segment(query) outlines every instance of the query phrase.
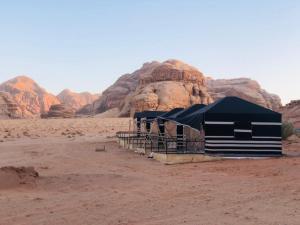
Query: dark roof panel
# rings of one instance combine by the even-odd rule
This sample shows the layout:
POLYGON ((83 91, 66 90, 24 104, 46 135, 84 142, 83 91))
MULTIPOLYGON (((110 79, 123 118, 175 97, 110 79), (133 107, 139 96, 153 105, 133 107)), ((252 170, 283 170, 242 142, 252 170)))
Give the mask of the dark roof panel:
POLYGON ((204 104, 195 104, 186 109, 182 111, 178 114, 177 114, 176 118, 181 118, 189 115, 196 112, 205 107, 207 106, 204 104))
POLYGON ((251 113, 260 114, 280 114, 276 112, 264 107, 237 97, 233 96, 229 96, 221 99, 212 104, 211 104, 207 107, 206 112, 213 113, 219 113, 238 114, 247 113, 247 114, 251 113))
POLYGON ((176 115, 183 111, 185 109, 183 108, 175 108, 171 110, 170 111, 163 114, 158 117, 162 119, 167 119, 176 118, 176 115))
POLYGON ((167 112, 161 111, 144 111, 142 112, 137 112, 134 114, 134 118, 141 118, 152 119, 157 117, 167 112))

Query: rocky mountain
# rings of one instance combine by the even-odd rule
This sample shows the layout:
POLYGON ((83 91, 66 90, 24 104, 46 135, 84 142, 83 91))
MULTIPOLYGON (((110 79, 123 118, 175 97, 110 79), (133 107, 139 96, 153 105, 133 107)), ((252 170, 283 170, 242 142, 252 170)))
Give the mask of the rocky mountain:
POLYGON ((49 93, 30 78, 25 76, 19 76, 15 78, 5 82, 0 85, 0 91, 6 92, 10 94, 14 98, 16 102, 19 106, 22 112, 23 117, 33 117, 38 116, 42 113, 44 113, 48 111, 51 105, 59 104, 60 102, 55 96, 49 93))
POLYGON ((175 107, 186 107, 192 104, 199 103, 207 104, 213 101, 206 89, 204 75, 195 68, 177 60, 169 60, 162 63, 157 62, 145 63, 142 68, 130 74, 125 74, 113 85, 104 92, 99 103, 98 112, 103 112, 109 109, 118 107, 120 110, 120 116, 125 116, 132 115, 135 111, 152 110, 169 110, 175 107))
POLYGON ((279 97, 263 90, 257 82, 246 78, 222 80, 214 80, 210 78, 206 78, 199 70, 187 64, 177 60, 169 60, 162 63, 158 62, 145 63, 142 67, 131 74, 126 74, 120 77, 113 85, 103 92, 102 98, 93 105, 88 110, 100 113, 110 109, 117 108, 120 110, 120 116, 125 116, 132 115, 135 111, 152 110, 168 110, 177 107, 186 107, 192 104, 199 103, 208 104, 222 97, 231 95, 240 97, 269 108, 276 110, 281 106, 281 101, 279 97))
POLYGON ((206 83, 209 93, 212 97, 212 98, 216 100, 222 98, 226 96, 237 96, 249 101, 256 103, 263 106, 274 110, 278 110, 281 105, 281 100, 278 95, 271 94, 262 89, 258 83, 258 82, 247 78, 227 79, 219 79, 215 80, 210 78, 206 79, 206 83))
POLYGON ((0 119, 20 118, 22 117, 22 111, 20 107, 19 107, 17 103, 12 96, 8 93, 4 92, 0 92, 0 119))
POLYGON ((101 96, 98 94, 92 94, 88 92, 76 93, 71 91, 71 90, 66 89, 62 91, 57 97, 60 101, 62 103, 69 107, 74 108, 72 109, 78 110, 87 105, 91 104, 99 98, 101 96))
POLYGON ((292 123, 293 123, 294 127, 298 129, 300 129, 300 100, 294 100, 296 101, 291 101, 291 102, 280 109, 280 111, 283 115, 283 120, 288 121, 292 123))

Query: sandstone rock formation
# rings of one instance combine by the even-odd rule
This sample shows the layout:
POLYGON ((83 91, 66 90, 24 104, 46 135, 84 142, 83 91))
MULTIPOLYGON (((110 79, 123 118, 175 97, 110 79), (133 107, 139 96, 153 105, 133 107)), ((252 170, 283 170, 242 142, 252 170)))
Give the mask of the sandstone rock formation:
POLYGON ((216 80, 209 78, 205 80, 206 82, 208 90, 213 99, 217 100, 226 96, 237 96, 244 99, 274 110, 278 110, 281 106, 281 100, 278 95, 271 94, 262 89, 258 83, 258 82, 247 78, 227 79, 218 79, 216 80))
POLYGON ((60 101, 60 102, 76 110, 78 110, 87 105, 91 104, 101 96, 98 94, 92 94, 88 92, 76 93, 71 91, 67 89, 63 90, 57 97, 60 101))
POLYGON ((10 94, 5 92, 0 92, 0 119, 20 118, 22 117, 22 111, 16 102, 10 94))
POLYGON ((75 112, 74 109, 63 104, 56 104, 51 106, 48 113, 42 114, 41 118, 71 118, 75 116, 75 112))
POLYGON ((225 96, 237 96, 277 111, 281 105, 281 101, 279 97, 269 93, 262 89, 256 81, 246 78, 222 80, 214 80, 206 77, 199 71, 193 67, 177 60, 169 60, 162 63, 158 62, 145 63, 140 69, 130 74, 126 74, 122 76, 110 87, 105 91, 99 100, 98 100, 85 111, 100 113, 113 108, 119 108, 120 112, 120 116, 125 116, 132 115, 135 111, 150 110, 168 110, 177 107, 186 107, 192 104, 199 103, 207 104, 225 96))
POLYGON ((298 129, 300 129, 300 100, 294 100, 296 101, 291 101, 291 102, 280 109, 280 111, 283 115, 283 119, 284 121, 288 121, 292 123, 293 123, 294 127, 298 129))
POLYGON ((131 74, 125 74, 113 85, 104 92, 99 103, 98 112, 103 112, 109 109, 118 107, 120 110, 120 116, 125 116, 132 115, 135 111, 152 110, 169 110, 175 107, 186 107, 196 103, 202 103, 207 104, 213 101, 212 100, 207 91, 205 85, 205 78, 202 73, 193 67, 177 60, 169 60, 162 63, 156 62, 146 63, 138 70, 131 74))
POLYGON ((31 79, 25 76, 20 76, 5 82, 0 85, 0 91, 8 92, 12 95, 20 107, 22 111, 23 117, 33 117, 38 116, 42 113, 44 113, 48 111, 51 105, 55 104, 59 104, 60 102, 55 96, 47 92, 31 79))

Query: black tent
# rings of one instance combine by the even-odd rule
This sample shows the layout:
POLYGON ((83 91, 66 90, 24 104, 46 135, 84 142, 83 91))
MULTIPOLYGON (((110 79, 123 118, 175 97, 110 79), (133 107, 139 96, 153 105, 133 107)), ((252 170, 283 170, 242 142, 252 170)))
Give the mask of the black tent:
POLYGON ((179 114, 183 111, 184 111, 184 108, 175 108, 171 110, 159 116, 158 115, 157 121, 159 129, 160 135, 163 136, 164 136, 165 132, 165 125, 164 125, 166 121, 171 120, 172 120, 179 114))
POLYGON ((281 114, 278 113, 271 110, 236 97, 226 97, 213 103, 184 117, 178 118, 177 117, 176 122, 193 128, 199 130, 204 129, 205 133, 205 152, 209 153, 232 154, 261 154, 259 155, 281 154, 281 114))
POLYGON ((161 111, 144 111, 142 112, 136 112, 134 115, 134 119, 136 119, 137 131, 140 132, 141 128, 141 123, 143 119, 146 124, 146 130, 149 132, 151 128, 151 122, 159 116, 167 112, 161 111))

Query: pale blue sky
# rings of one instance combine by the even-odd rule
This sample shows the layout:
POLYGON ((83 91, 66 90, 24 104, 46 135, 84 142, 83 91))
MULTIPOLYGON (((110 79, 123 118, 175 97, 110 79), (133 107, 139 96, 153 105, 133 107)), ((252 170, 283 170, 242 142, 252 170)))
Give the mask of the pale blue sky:
POLYGON ((235 0, 204 1, 134 0, 44 0, 0 0, 0 82, 22 74, 30 76, 49 91, 56 94, 64 88, 69 88, 75 91, 83 91, 100 92, 110 85, 121 75, 138 69, 144 62, 155 60, 162 61, 172 58, 179 59, 194 66, 207 75, 218 78, 249 77, 258 81, 266 90, 280 95, 284 102, 294 99, 300 99, 300 1, 256 0, 247 1, 235 0))

